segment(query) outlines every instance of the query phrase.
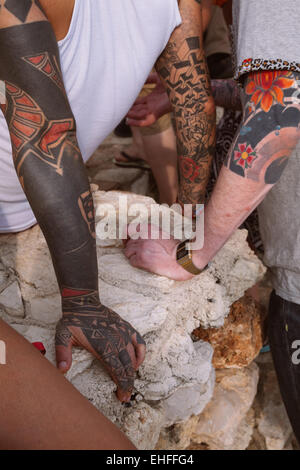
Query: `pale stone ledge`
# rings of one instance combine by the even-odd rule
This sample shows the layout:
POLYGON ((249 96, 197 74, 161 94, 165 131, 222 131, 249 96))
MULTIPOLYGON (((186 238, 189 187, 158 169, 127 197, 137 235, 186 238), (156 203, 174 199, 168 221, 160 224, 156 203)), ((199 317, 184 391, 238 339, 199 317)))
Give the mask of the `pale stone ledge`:
MULTIPOLYGON (((199 416, 214 395, 215 372, 212 363, 213 350, 210 344, 202 341, 192 342, 191 335, 194 329, 200 327, 221 327, 232 303, 238 299, 263 276, 265 269, 246 243, 247 231, 237 231, 216 258, 208 271, 190 281, 177 282, 136 269, 130 266, 123 254, 120 240, 112 240, 98 245, 99 281, 102 302, 112 308, 141 332, 147 342, 147 355, 135 381, 136 395, 131 408, 126 408, 119 403, 114 393, 116 387, 101 366, 86 351, 74 351, 72 368, 66 377, 99 409, 122 428, 140 449, 154 448, 162 429, 178 423, 184 423, 193 415, 199 416)), ((48 359, 54 363, 54 328, 60 314, 58 291, 53 268, 47 246, 39 228, 35 227, 22 233, 2 236, 0 242, 0 301, 2 316, 30 341, 43 341, 46 347, 48 359), (13 306, 7 299, 7 288, 13 292, 13 306)), ((103 201, 116 204, 120 193, 94 192, 96 211, 103 201)), ((130 195, 132 203, 138 202, 153 203, 153 199, 130 195)))

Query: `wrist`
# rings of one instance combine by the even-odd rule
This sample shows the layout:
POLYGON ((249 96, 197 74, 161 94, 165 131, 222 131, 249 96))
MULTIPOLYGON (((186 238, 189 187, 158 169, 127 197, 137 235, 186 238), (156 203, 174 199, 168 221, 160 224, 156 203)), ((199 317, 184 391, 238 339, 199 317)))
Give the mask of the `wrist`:
POLYGON ((192 251, 192 261, 195 266, 199 269, 202 270, 207 266, 210 261, 209 257, 205 254, 203 248, 202 250, 198 250, 192 251))
POLYGON ((205 257, 202 257, 197 251, 197 255, 191 248, 192 240, 186 240, 177 244, 176 244, 174 256, 176 257, 176 262, 178 267, 193 276, 198 275, 208 267, 209 263, 205 261, 205 257))

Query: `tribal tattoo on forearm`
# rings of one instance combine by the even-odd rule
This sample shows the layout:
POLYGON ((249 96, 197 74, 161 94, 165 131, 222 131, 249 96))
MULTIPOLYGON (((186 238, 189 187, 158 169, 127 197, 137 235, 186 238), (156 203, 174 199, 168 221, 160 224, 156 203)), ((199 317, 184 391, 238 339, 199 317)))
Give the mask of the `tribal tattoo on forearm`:
POLYGON ((242 125, 230 152, 226 164, 227 168, 239 175, 257 182, 273 185, 278 181, 288 162, 289 157, 296 146, 300 136, 300 74, 292 71, 262 71, 249 73, 245 82, 243 96, 244 113, 242 125))
MULTIPOLYGON (((21 24, 27 22, 30 15, 35 13, 35 7, 39 8, 40 12, 44 14, 43 10, 39 1, 40 0, 1 0, 0 2, 1 14, 9 13, 13 18, 13 24, 21 24)), ((9 25, 12 23, 8 23, 9 25)))
POLYGON ((92 196, 88 179, 76 136, 76 123, 70 107, 64 87, 56 38, 50 24, 37 1, 1 0, 0 27, 0 79, 6 83, 6 103, 2 107, 10 132, 14 162, 18 176, 28 200, 47 241, 52 258, 62 296, 62 310, 67 319, 62 321, 58 328, 57 340, 61 346, 67 330, 73 325, 80 328, 85 338, 85 347, 104 355, 103 360, 113 376, 117 377, 120 371, 118 360, 113 360, 114 353, 123 358, 123 365, 127 372, 122 372, 120 380, 124 382, 124 377, 128 371, 127 380, 132 384, 132 373, 125 350, 136 332, 116 314, 100 304, 98 288, 98 271, 96 251, 94 209, 92 196), (75 295, 70 297, 70 292, 75 295), (76 320, 77 314, 80 320, 76 320))
POLYGON ((210 86, 207 66, 204 54, 201 33, 202 28, 201 17, 201 6, 196 4, 201 3, 194 0, 186 0, 181 2, 181 14, 184 22, 173 34, 168 45, 157 63, 157 69, 167 89, 175 117, 180 175, 180 181, 179 202, 184 203, 190 203, 194 204, 204 202, 206 186, 209 178, 211 164, 215 149, 215 109, 210 86))

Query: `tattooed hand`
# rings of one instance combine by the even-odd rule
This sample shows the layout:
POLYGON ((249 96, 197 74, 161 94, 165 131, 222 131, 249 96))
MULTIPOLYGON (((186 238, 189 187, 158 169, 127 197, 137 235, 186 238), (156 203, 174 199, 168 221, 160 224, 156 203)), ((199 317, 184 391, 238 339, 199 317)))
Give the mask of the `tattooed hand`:
POLYGON ((71 366, 72 358, 72 346, 82 347, 92 353, 96 358, 100 360, 114 381, 117 385, 117 396, 121 402, 129 401, 132 393, 135 372, 142 363, 145 356, 145 343, 141 336, 133 327, 114 312, 99 303, 98 292, 86 291, 80 291, 63 288, 63 317, 57 325, 56 338, 56 354, 58 367, 63 372, 67 372, 71 366))
POLYGON ((61 71, 57 41, 51 26, 37 0, 0 0, 0 59, 1 63, 0 78, 6 85, 6 104, 2 106, 10 134, 14 161, 18 177, 48 244, 63 300, 63 318, 57 327, 56 343, 57 349, 57 362, 64 373, 70 368, 72 359, 72 346, 80 346, 88 350, 103 363, 118 386, 117 394, 120 400, 126 401, 130 398, 135 371, 143 361, 145 353, 145 344, 139 334, 116 314, 100 304, 98 292, 98 273, 95 232, 94 206, 88 178, 77 141, 75 120, 66 95, 61 71), (76 289, 67 289, 63 286, 76 286, 76 289))

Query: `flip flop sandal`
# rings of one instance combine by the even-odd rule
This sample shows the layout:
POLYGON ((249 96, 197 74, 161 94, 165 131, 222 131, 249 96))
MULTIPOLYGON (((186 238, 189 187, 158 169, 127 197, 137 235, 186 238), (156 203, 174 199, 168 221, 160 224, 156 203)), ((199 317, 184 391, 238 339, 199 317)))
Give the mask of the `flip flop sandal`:
POLYGON ((115 165, 120 167, 129 168, 139 168, 145 170, 150 170, 150 166, 143 160, 139 158, 136 158, 132 157, 125 152, 121 150, 120 154, 128 161, 126 162, 119 161, 115 158, 112 160, 115 165))

